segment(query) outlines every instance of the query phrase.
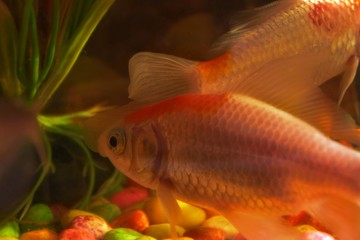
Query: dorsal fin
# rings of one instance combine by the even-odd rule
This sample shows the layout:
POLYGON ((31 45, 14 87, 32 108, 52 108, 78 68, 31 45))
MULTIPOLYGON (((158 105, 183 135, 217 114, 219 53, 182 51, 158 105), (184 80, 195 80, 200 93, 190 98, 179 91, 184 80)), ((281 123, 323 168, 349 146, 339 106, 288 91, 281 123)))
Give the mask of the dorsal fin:
POLYGON ((250 31, 256 28, 260 25, 270 20, 275 16, 282 12, 286 11, 295 5, 299 1, 291 0, 279 0, 257 8, 249 10, 244 10, 239 12, 235 15, 231 21, 230 31, 224 34, 214 45, 212 52, 217 53, 223 52, 226 50, 245 33, 250 31))

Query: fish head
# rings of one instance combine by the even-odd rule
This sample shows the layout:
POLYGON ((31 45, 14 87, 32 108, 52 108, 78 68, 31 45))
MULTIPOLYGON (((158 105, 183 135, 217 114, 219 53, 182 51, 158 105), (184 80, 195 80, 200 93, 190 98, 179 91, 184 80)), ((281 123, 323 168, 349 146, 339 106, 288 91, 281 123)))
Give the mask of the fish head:
POLYGON ((151 188, 155 188, 157 184, 158 172, 156 168, 159 160, 159 156, 161 156, 159 145, 159 139, 152 123, 143 123, 141 124, 133 124, 127 125, 121 124, 114 126, 100 136, 98 148, 100 154, 110 159, 110 160, 116 168, 126 175, 144 186, 151 188))

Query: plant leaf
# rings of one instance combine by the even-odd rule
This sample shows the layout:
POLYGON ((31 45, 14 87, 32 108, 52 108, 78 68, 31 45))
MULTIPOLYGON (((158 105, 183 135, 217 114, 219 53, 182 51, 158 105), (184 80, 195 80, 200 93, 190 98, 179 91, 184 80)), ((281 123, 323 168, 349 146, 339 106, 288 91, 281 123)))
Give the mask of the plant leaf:
POLYGON ((71 69, 76 60, 90 36, 99 22, 113 3, 116 0, 97 0, 93 5, 88 14, 84 18, 79 26, 78 30, 74 32, 74 36, 70 39, 73 39, 68 43, 65 42, 65 44, 58 48, 64 51, 60 51, 59 55, 58 60, 54 68, 50 73, 47 79, 44 83, 40 88, 37 97, 37 103, 40 109, 44 108, 51 97, 64 80, 67 75, 71 69))
POLYGON ((4 2, 0 0, 0 85, 2 89, 3 94, 7 97, 12 98, 18 98, 22 93, 23 88, 17 76, 16 67, 17 69, 17 44, 13 44, 17 42, 16 30, 14 20, 7 7, 4 2))

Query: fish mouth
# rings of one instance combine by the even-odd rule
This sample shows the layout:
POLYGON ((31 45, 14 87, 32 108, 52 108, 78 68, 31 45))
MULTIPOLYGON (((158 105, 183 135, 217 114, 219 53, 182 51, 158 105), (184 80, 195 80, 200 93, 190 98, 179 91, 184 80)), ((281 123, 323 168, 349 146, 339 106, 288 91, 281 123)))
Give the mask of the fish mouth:
POLYGON ((107 151, 107 147, 106 136, 103 134, 102 133, 98 139, 96 152, 97 151, 102 157, 107 157, 107 154, 108 156, 106 149, 107 151))

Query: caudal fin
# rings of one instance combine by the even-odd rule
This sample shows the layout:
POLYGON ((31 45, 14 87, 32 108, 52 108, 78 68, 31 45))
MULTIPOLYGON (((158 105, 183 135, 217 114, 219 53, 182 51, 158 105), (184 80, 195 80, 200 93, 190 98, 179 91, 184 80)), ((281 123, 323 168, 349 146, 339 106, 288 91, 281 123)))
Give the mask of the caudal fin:
POLYGON ((197 73, 195 68, 197 62, 165 54, 145 52, 141 52, 136 54, 130 59, 129 64, 130 83, 128 91, 129 91, 129 98, 133 100, 151 102, 155 102, 167 99, 185 93, 193 93, 200 92, 200 83, 197 77, 197 73))

